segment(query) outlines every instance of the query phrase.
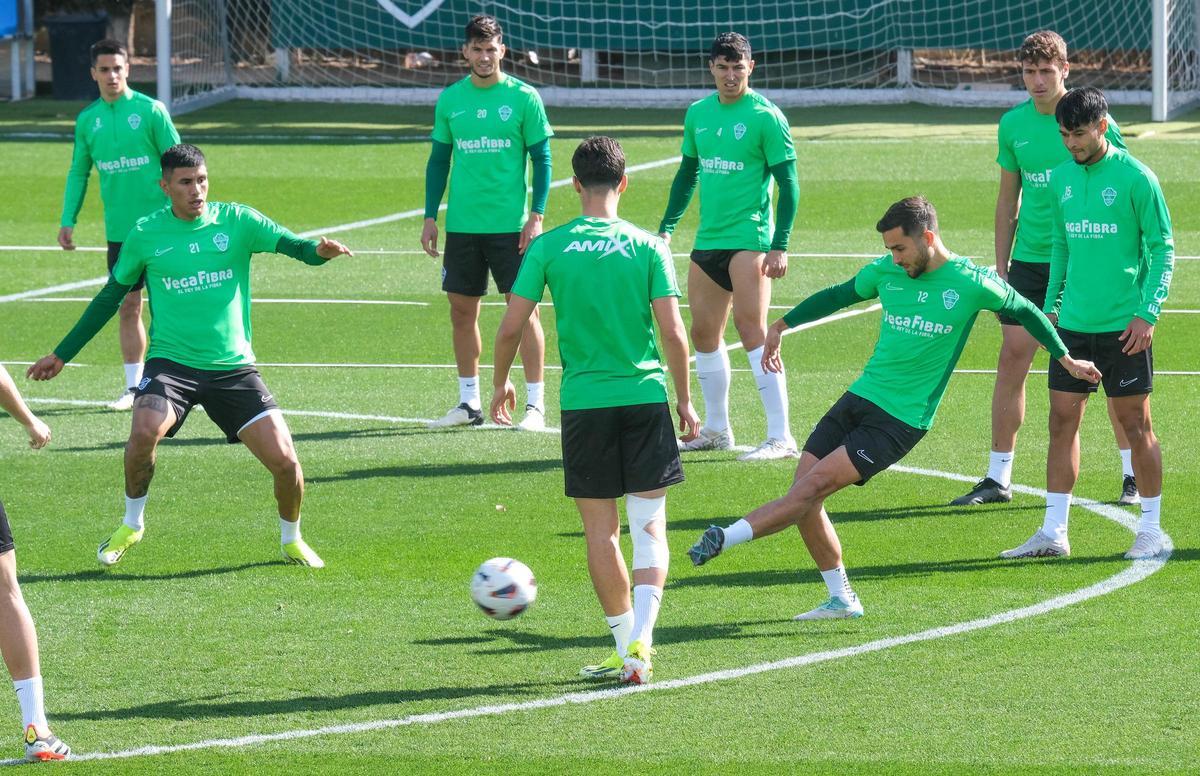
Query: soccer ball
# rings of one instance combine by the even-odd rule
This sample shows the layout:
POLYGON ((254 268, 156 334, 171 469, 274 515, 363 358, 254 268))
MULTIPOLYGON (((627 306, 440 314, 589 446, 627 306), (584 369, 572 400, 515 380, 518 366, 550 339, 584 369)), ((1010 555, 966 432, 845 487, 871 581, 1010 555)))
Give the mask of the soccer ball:
POLYGON ((498 557, 485 561, 474 573, 471 584, 471 597, 485 614, 496 620, 509 620, 522 613, 534 602, 537 592, 537 586, 532 572, 525 564, 510 558, 498 557))

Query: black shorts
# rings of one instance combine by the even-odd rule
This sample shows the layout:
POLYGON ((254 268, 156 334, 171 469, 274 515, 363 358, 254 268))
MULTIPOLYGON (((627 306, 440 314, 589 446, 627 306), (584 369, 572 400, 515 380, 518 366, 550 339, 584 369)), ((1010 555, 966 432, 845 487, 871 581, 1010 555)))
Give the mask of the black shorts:
POLYGON ((672 419, 667 402, 636 405, 561 411, 561 431, 566 496, 574 498, 608 499, 628 494, 655 490, 684 480, 672 419))
POLYGON ((690 259, 719 286, 729 292, 733 291, 732 281, 728 270, 732 259, 737 253, 751 249, 739 249, 731 250, 722 249, 718 250, 693 250, 690 255, 690 259))
POLYGON ((804 451, 822 459, 843 445, 861 477, 856 485, 864 485, 873 476, 901 460, 922 439, 926 432, 902 422, 872 402, 846 391, 816 425, 804 445, 804 451))
POLYGON ((192 407, 198 404, 203 406, 207 414, 225 434, 229 443, 239 443, 238 434, 244 427, 278 407, 256 368, 249 366, 226 370, 199 370, 162 358, 152 358, 145 362, 143 377, 136 390, 137 396, 152 395, 165 398, 175 410, 176 421, 165 436, 173 437, 182 426, 192 407))
MULTIPOLYGON (((121 248, 124 243, 108 241, 107 244, 107 268, 110 275, 118 260, 121 248)), ((145 272, 143 271, 136 284, 130 288, 130 292, 137 291, 145 287, 145 272)))
POLYGON ((487 294, 487 279, 489 267, 499 293, 509 293, 514 283, 523 257, 518 252, 520 233, 482 234, 447 232, 443 252, 442 291, 477 297, 487 294))
MULTIPOLYGON (((1040 310, 1044 307, 1048 284, 1050 267, 1049 263, 1029 262, 1014 260, 1010 262, 1007 280, 1008 284, 1040 310)), ((1002 325, 1018 326, 1022 325, 1018 320, 1001 312, 998 316, 1002 325)))
MULTIPOLYGON (((1132 356, 1122 353, 1123 344, 1118 338, 1122 332, 1097 333, 1093 334, 1081 333, 1059 328, 1058 334, 1068 349, 1072 358, 1092 361, 1102 373, 1101 383, 1107 396, 1111 398, 1149 394, 1152 390, 1153 370, 1152 347, 1132 356)), ((1073 393, 1095 393, 1098 386, 1084 380, 1072 377, 1055 358, 1049 362, 1048 386, 1052 390, 1073 393)))
POLYGON ((4 503, 0 502, 0 554, 13 550, 15 545, 12 533, 3 504, 4 503))

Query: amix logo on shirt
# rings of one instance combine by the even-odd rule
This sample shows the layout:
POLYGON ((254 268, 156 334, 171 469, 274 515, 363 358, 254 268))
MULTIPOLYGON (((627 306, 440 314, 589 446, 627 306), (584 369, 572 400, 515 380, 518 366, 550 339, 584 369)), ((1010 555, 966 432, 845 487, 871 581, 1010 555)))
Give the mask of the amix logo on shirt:
POLYGON ((701 165, 706 172, 714 172, 724 174, 728 174, 735 171, 742 171, 746 168, 743 162, 723 159, 719 157, 712 158, 700 158, 701 165))
POLYGON ((99 170, 106 172, 121 172, 134 171, 151 162, 149 155, 141 155, 143 156, 129 157, 122 156, 118 159, 111 161, 96 160, 95 164, 99 170))
POLYGON ((933 322, 925 319, 919 315, 909 316, 896 316, 884 310, 884 319, 893 329, 918 336, 927 337, 953 333, 954 325, 933 322))
POLYGON ((600 259, 615 253, 627 258, 633 258, 627 250, 630 246, 629 241, 623 241, 618 237, 617 239, 577 240, 572 241, 567 247, 563 249, 564 253, 569 252, 583 252, 587 253, 602 252, 600 259))
POLYGON ((180 278, 163 277, 161 280, 166 289, 186 293, 200 291, 219 286, 226 280, 232 280, 234 276, 233 269, 225 269, 214 272, 198 271, 193 275, 180 278))
POLYGON ((469 153, 485 153, 496 152, 507 149, 512 148, 512 140, 505 138, 498 139, 494 138, 489 138, 485 136, 477 139, 455 139, 456 147, 461 151, 469 153))

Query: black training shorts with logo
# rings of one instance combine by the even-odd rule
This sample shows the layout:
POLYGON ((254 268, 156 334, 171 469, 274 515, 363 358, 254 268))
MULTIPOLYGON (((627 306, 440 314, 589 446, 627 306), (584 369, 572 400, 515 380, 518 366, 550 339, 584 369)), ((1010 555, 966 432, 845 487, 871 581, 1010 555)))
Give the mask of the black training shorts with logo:
POLYGON ((877 405, 850 392, 845 392, 816 425, 804 445, 804 451, 822 459, 843 445, 861 477, 857 485, 864 485, 873 476, 901 460, 925 435, 926 431, 910 426, 891 415, 877 405))
POLYGON ((182 426, 192 407, 198 404, 203 406, 210 419, 225 433, 228 443, 239 443, 238 433, 244 428, 279 407, 256 368, 248 366, 225 370, 199 370, 162 358, 152 358, 145 362, 143 377, 137 388, 137 397, 151 395, 165 398, 175 410, 176 420, 165 436, 173 437, 182 426))
POLYGON ((0 502, 0 554, 13 550, 15 545, 10 525, 2 502, 0 502))
MULTIPOLYGON (((107 244, 107 268, 110 275, 119 258, 120 253, 123 243, 109 241, 107 244)), ((144 270, 136 284, 130 288, 130 292, 137 291, 144 288, 146 279, 144 270)))
POLYGON ((561 439, 566 493, 567 497, 600 499, 617 498, 625 494, 651 491, 684 481, 670 410, 666 402, 604 408, 563 410, 561 439))
MULTIPOLYGON (((1010 262, 1007 280, 1008 284, 1040 310, 1044 308, 1049 278, 1050 267, 1049 263, 1014 260, 1010 262)), ((1022 325, 1018 320, 1004 313, 998 313, 999 322, 1003 325, 1018 326, 1022 325)))
MULTIPOLYGON (((1152 392, 1153 369, 1152 347, 1133 355, 1128 355, 1121 351, 1125 344, 1118 339, 1123 332, 1094 333, 1090 334, 1058 328, 1058 333, 1072 358, 1092 361, 1102 374, 1101 383, 1108 398, 1141 395, 1152 392)), ((1049 366, 1048 383, 1050 390, 1072 393, 1095 393, 1099 386, 1082 379, 1075 378, 1056 360, 1051 359, 1049 366)))
POLYGON ((443 254, 442 291, 468 296, 480 297, 487 294, 487 281, 489 269, 499 292, 505 294, 509 293, 516 278, 522 259, 519 249, 520 233, 482 234, 447 232, 443 254))

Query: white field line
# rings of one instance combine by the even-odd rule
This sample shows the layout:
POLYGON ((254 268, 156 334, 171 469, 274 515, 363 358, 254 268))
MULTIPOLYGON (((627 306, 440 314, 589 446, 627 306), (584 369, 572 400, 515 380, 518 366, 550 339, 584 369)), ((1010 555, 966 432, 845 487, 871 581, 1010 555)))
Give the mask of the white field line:
POLYGON ((6 295, 0 297, 0 303, 12 302, 75 289, 104 284, 107 280, 107 276, 88 280, 78 281, 6 295))
MULTIPOLYGON (((803 667, 973 632, 1049 613, 1101 596, 1142 581, 1163 567, 1174 549, 1169 536, 1164 536, 1164 550, 1155 558, 1130 562, 1130 567, 1098 583, 1031 605, 968 621, 846 647, 644 685, 625 686, 596 691, 569 693, 537 700, 487 705, 366 722, 199 741, 172 745, 151 745, 115 751, 78 753, 73 755, 74 761, 124 759, 207 749, 226 749, 334 735, 358 734, 381 730, 439 724, 445 722, 593 703, 645 692, 664 692, 776 671, 803 667)), ((1138 521, 1132 514, 1113 506, 1080 498, 1073 503, 1134 532, 1138 521)), ((290 414, 340 419, 347 418, 402 422, 427 422, 422 419, 312 411, 294 412, 290 414)), ((976 477, 920 468, 893 466, 893 471, 974 483, 976 477)), ((1029 495, 1045 496, 1041 489, 1015 484, 1012 489, 1029 495)), ((0 763, 6 765, 24 764, 24 760, 7 760, 0 763)), ((103 402, 69 402, 93 405, 103 402)))

